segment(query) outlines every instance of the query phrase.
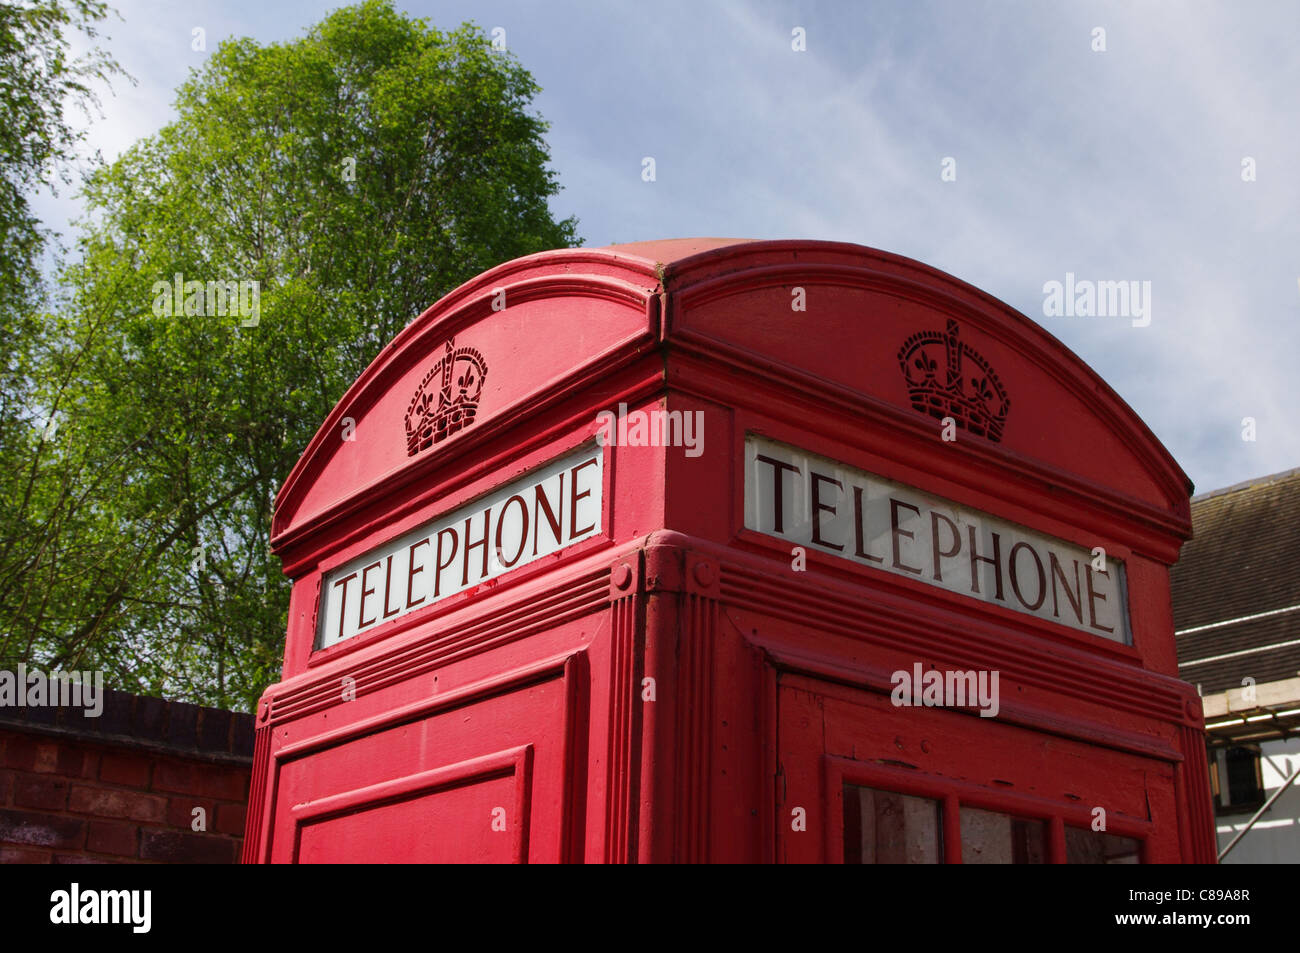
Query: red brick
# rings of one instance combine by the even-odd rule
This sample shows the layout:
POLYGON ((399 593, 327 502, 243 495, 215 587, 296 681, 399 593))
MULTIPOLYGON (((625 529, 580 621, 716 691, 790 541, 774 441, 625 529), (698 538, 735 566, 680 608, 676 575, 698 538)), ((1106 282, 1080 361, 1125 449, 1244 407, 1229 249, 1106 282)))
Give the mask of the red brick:
POLYGON ((134 711, 128 732, 132 736, 140 738, 150 738, 159 740, 163 738, 169 704, 161 699, 144 696, 136 696, 133 700, 134 711))
POLYGON ((138 754, 126 752, 120 753, 112 752, 104 754, 100 760, 99 779, 106 782, 144 789, 148 787, 152 760, 138 754))
POLYGON ((69 802, 69 810, 76 813, 110 817, 128 818, 139 821, 162 822, 165 812, 165 799, 140 792, 73 785, 69 802))
POLYGON ((152 787, 154 790, 197 795, 207 793, 202 778, 196 770, 193 764, 168 759, 158 761, 154 766, 152 787))
POLYGON ((6 806, 12 802, 10 800, 14 784, 14 773, 6 769, 0 769, 0 806, 6 806))
POLYGON ((22 776, 15 781, 14 802, 16 806, 62 811, 67 805, 70 782, 61 776, 22 776))
POLYGON ((244 833, 247 810, 247 805, 243 803, 231 803, 220 805, 217 810, 217 818, 215 828, 218 832, 242 837, 244 833))
POLYGON ((209 799, 190 797, 172 797, 168 802, 166 821, 169 826, 190 831, 195 819, 193 813, 194 808, 199 807, 203 808, 205 812, 205 824, 207 829, 211 830, 215 823, 216 803, 209 799))
POLYGON ((54 773, 58 771, 60 766, 60 745, 54 742, 35 741, 32 764, 32 770, 43 773, 54 773))
POLYGON ((0 810, 0 840, 7 843, 34 847, 79 848, 84 844, 87 823, 80 818, 30 813, 11 810, 0 810))
POLYGON ((0 864, 47 864, 51 862, 50 852, 27 848, 0 846, 0 864))
POLYGON ((6 746, 5 763, 9 767, 21 770, 76 776, 81 775, 84 759, 84 749, 78 746, 47 740, 39 740, 29 737, 15 736, 10 738, 6 746))
POLYGON ((97 751, 87 750, 84 757, 81 773, 81 778, 92 779, 97 777, 99 770, 100 755, 97 751))
POLYGON ((31 737, 19 736, 13 736, 8 741, 5 751, 5 765, 10 768, 29 771, 36 770, 39 743, 31 737))
POLYGON ((112 863, 113 861, 97 858, 87 856, 83 854, 55 854, 51 863, 58 864, 101 864, 112 863))
POLYGON ((104 821, 90 821, 87 842, 87 851, 134 858, 138 855, 139 845, 139 830, 134 824, 104 821))
POLYGON ((142 859, 178 863, 233 864, 237 855, 236 840, 213 834, 187 833, 163 830, 143 830, 141 834, 141 846, 140 855, 142 859))
POLYGON ((65 744, 59 744, 57 753, 56 768, 57 773, 66 777, 81 777, 85 759, 85 750, 79 746, 73 746, 65 744))
POLYGON ((187 763, 182 761, 168 759, 155 762, 152 789, 161 791, 227 800, 244 800, 248 796, 250 769, 217 765, 187 763))
POLYGON ((205 792, 220 800, 247 801, 249 794, 251 772, 250 768, 224 767, 219 769, 213 769, 210 778, 210 785, 205 792))
POLYGON ((3 764, 13 769, 43 773, 55 773, 70 777, 93 776, 93 762, 90 774, 86 774, 86 765, 97 757, 89 750, 80 746, 22 736, 11 736, 6 744, 3 764))
POLYGON ((166 742, 171 746, 184 749, 196 748, 198 739, 197 724, 199 709, 187 704, 170 703, 168 707, 166 742))
POLYGON ((198 744, 200 748, 210 751, 228 751, 230 746, 229 741, 231 724, 234 714, 228 711, 202 707, 199 712, 199 733, 198 744))

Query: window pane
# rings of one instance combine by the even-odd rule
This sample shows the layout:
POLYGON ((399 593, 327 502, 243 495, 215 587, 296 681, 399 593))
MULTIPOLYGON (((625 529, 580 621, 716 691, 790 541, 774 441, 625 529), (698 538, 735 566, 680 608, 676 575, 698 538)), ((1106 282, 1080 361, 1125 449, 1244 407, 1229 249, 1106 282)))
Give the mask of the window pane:
POLYGON ((963 864, 1046 864, 1046 824, 1041 821, 1020 818, 1005 814, 968 807, 960 807, 960 820, 963 864))
POLYGON ((1073 864, 1136 864, 1140 862, 1140 840, 1088 829, 1067 826, 1065 830, 1066 862, 1073 864))
POLYGON ((1259 755, 1257 751, 1243 747, 1231 747, 1225 753, 1229 802, 1232 806, 1260 805, 1264 799, 1264 793, 1260 788, 1259 755))
POLYGON ((846 863, 877 864, 936 864, 942 861, 941 840, 940 801, 846 784, 843 788, 844 812, 844 846, 846 863))
POLYGON ((1254 746, 1233 746, 1211 750, 1212 786, 1217 814, 1228 814, 1253 811, 1264 802, 1266 796, 1261 784, 1259 750, 1254 746))

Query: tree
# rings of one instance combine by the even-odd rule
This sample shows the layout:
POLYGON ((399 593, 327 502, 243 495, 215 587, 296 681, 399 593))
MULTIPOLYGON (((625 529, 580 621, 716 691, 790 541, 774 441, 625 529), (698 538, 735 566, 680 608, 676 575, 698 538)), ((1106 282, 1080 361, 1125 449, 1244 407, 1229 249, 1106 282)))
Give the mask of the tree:
MULTIPOLYGON (((40 257, 47 239, 29 205, 30 194, 41 186, 53 186, 56 177, 68 182, 67 162, 75 158, 75 148, 85 134, 68 123, 65 112, 69 104, 86 108, 97 102, 92 84, 122 70, 98 48, 78 59, 69 59, 69 31, 80 31, 93 40, 97 35, 96 23, 107 15, 106 4, 92 0, 35 0, 26 3, 8 2, 0 5, 0 312, 9 313, 30 301, 40 285, 40 257)), ((7 340, 12 329, 6 324, 7 340)))
POLYGON ((559 191, 543 138, 546 124, 527 110, 538 88, 525 70, 471 25, 443 33, 373 0, 337 11, 295 42, 262 46, 248 39, 227 41, 178 92, 178 119, 90 178, 79 262, 64 273, 70 301, 59 331, 65 347, 51 351, 40 370, 44 399, 56 410, 60 471, 45 492, 75 472, 73 517, 51 538, 49 556, 25 581, 47 599, 26 598, 21 626, 32 635, 29 653, 49 664, 103 666, 118 686, 220 705, 250 705, 280 668, 289 588, 268 548, 273 495, 327 412, 380 349, 429 304, 477 272, 519 255, 576 243, 574 220, 554 221, 546 201, 559 191), (187 282, 231 282, 226 306, 188 293, 187 282), (163 293, 180 276, 182 296, 163 293))
POLYGON ((5 464, 0 470, 0 664, 23 659, 32 634, 20 622, 42 598, 40 564, 47 563, 46 528, 64 520, 72 488, 55 473, 47 408, 39 398, 34 366, 52 348, 61 348, 44 316, 49 290, 42 276, 42 257, 52 244, 29 204, 33 192, 71 181, 70 167, 84 134, 68 120, 67 109, 78 105, 89 116, 98 83, 124 72, 98 47, 78 59, 70 57, 70 34, 79 33, 94 42, 98 23, 109 12, 105 4, 85 0, 0 3, 0 452, 5 464))

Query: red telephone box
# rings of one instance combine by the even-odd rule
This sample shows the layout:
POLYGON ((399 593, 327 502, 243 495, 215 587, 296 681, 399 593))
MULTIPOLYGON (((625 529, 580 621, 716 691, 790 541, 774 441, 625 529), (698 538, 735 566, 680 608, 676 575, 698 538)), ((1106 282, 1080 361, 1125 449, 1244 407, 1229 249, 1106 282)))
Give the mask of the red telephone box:
POLYGON ((954 278, 893 254, 841 243, 696 239, 548 252, 504 264, 459 287, 413 322, 378 356, 326 420, 278 495, 272 542, 293 582, 283 676, 260 701, 245 861, 439 861, 1213 862, 1214 844, 1199 698, 1177 675, 1167 570, 1190 532, 1187 477, 1139 419, 1098 376, 1032 320, 954 278))

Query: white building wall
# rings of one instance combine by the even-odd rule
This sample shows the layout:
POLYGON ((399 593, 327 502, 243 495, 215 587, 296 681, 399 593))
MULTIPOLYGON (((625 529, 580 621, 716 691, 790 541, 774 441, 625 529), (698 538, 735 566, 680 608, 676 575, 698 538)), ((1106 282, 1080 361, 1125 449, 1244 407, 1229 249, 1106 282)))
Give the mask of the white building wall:
MULTIPOLYGON (((1222 862, 1226 864, 1300 863, 1300 778, 1268 810, 1222 862)), ((1261 778, 1267 800, 1300 764, 1300 737, 1282 741, 1266 742, 1261 745, 1261 778)), ((1217 817, 1218 845, 1220 852, 1246 824, 1254 811, 1217 817)))

